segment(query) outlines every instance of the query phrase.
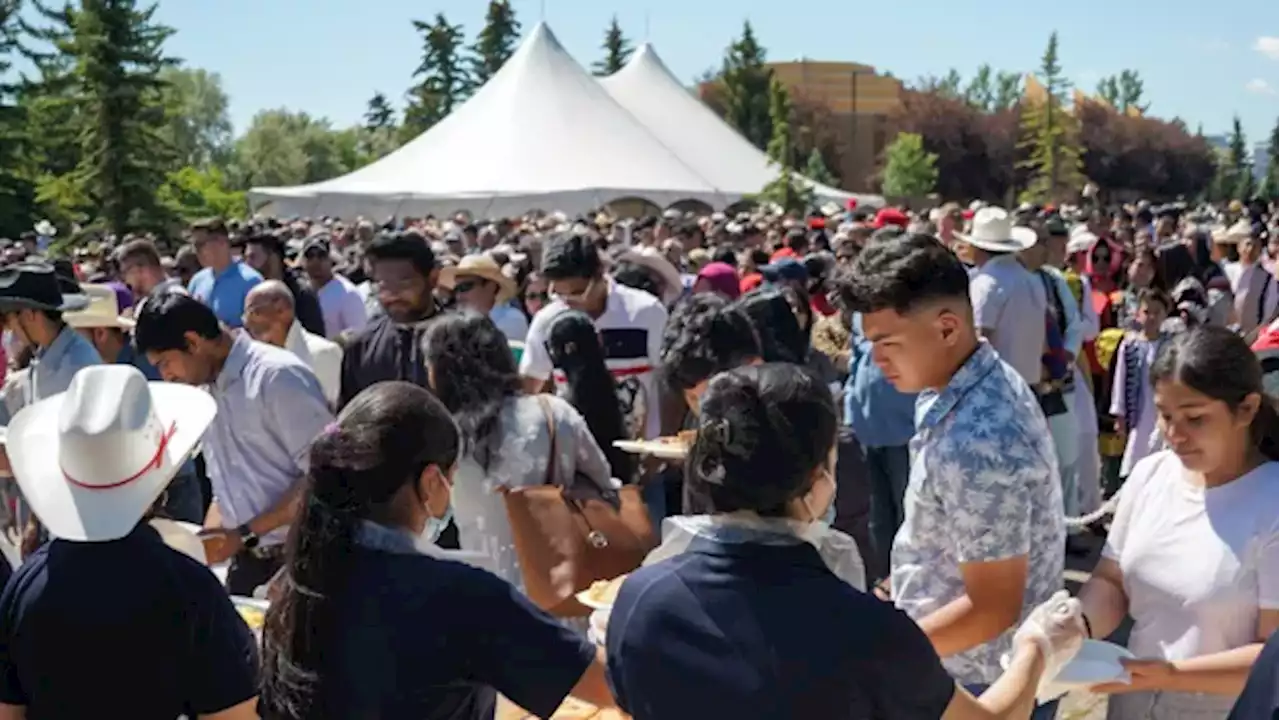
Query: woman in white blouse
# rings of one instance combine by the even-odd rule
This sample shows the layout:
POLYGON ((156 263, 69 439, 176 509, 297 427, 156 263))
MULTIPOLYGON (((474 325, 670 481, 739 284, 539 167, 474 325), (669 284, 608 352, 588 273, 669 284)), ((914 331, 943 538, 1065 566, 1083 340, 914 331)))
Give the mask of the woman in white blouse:
POLYGON ((1098 639, 1112 634, 1127 614, 1135 620, 1128 647, 1138 659, 1126 663, 1133 682, 1100 686, 1097 691, 1111 693, 1108 720, 1220 720, 1227 716, 1263 643, 1277 629, 1280 559, 1276 550, 1280 497, 1277 457, 1277 415, 1274 403, 1262 393, 1260 367, 1244 341, 1223 327, 1203 326, 1181 334, 1165 346, 1151 370, 1160 428, 1170 448, 1140 461, 1128 479, 1101 560, 1079 595, 1091 635, 1098 639))

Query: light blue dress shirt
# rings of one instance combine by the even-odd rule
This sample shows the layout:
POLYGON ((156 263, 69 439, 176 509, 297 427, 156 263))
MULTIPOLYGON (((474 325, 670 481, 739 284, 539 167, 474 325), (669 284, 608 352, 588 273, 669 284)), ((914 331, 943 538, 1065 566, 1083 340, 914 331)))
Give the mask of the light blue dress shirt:
POLYGON ((212 308, 220 321, 232 329, 241 327, 245 301, 248 291, 264 280, 259 273, 240 261, 234 259, 231 264, 216 276, 212 268, 203 268, 192 277, 188 289, 191 295, 212 308))
MULTIPOLYGON (((897 606, 917 621, 966 593, 960 565, 1028 556, 1028 575, 1023 596, 1021 619, 1061 588, 1065 557, 1063 501, 1053 440, 1033 392, 1015 369, 1000 359, 994 348, 984 341, 940 392, 924 391, 918 397, 916 415, 917 433, 911 442, 911 472, 904 504, 905 519, 894 541, 891 557, 893 598, 897 606)), ((1009 651, 1018 621, 993 641, 943 659, 943 665, 961 684, 992 684, 1002 673, 1000 655, 1009 651)))
POLYGON ((7 426, 12 416, 24 407, 67 390, 75 374, 84 367, 102 364, 102 359, 91 343, 69 326, 64 326, 51 344, 37 352, 25 376, 16 377, 3 389, 3 400, 0 404, 0 425, 7 426))
MULTIPOLYGON (((308 470, 310 444, 334 419, 319 382, 311 369, 289 351, 255 341, 242 334, 236 336, 232 349, 211 390, 217 404, 217 414, 204 437, 204 453, 215 500, 221 512, 224 527, 235 528, 273 507, 308 470)), ((281 527, 262 538, 263 546, 282 543, 288 530, 281 527)))

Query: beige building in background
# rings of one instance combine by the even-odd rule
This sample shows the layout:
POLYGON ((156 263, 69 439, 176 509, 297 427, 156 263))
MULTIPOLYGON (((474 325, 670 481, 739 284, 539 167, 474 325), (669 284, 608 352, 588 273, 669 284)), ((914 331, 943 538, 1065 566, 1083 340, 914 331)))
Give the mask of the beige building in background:
MULTIPOLYGON (((898 108, 901 101, 902 84, 898 79, 878 74, 874 67, 858 63, 799 60, 799 61, 766 63, 793 97, 802 97, 825 107, 830 111, 841 149, 841 166, 833 169, 841 180, 841 188, 852 191, 871 191, 868 179, 876 169, 879 156, 891 139, 888 135, 888 118, 898 108)), ((707 89, 705 82, 698 92, 705 98, 707 89)))
POLYGON ((841 167, 837 170, 843 189, 854 191, 869 191, 868 177, 875 171, 880 154, 892 138, 888 137, 888 117, 900 106, 902 85, 898 79, 878 74, 874 67, 858 63, 799 60, 800 61, 767 63, 775 75, 793 96, 800 96, 828 107, 836 125, 842 149, 841 167))

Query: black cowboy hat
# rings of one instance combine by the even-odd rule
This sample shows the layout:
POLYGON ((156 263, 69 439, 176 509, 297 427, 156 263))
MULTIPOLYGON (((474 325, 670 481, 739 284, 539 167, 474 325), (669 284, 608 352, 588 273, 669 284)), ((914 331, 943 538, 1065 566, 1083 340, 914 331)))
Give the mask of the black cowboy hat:
POLYGON ((82 293, 78 283, 71 277, 59 274, 52 264, 41 262, 19 262, 0 268, 0 311, 10 311, 24 308, 63 312, 79 310, 88 306, 89 298, 82 293))

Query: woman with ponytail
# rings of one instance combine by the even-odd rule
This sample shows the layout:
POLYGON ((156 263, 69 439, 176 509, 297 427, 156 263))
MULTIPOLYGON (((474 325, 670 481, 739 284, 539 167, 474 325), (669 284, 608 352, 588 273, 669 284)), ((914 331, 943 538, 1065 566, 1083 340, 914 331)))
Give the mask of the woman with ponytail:
POLYGON ((1204 325, 1180 334, 1165 345, 1150 370, 1160 429, 1168 448, 1138 463, 1127 480, 1102 557, 1079 597, 1093 638, 1111 635, 1127 614, 1135 620, 1128 647, 1140 659, 1126 662, 1132 683, 1105 685, 1095 690, 1115 694, 1109 701, 1108 720, 1153 720, 1226 717, 1266 639, 1277 629, 1280 600, 1280 556, 1277 551, 1280 496, 1276 406, 1263 392, 1261 367, 1242 338, 1222 327, 1204 325))
POLYGON ((356 396, 311 448, 310 474, 302 509, 288 537, 281 594, 267 614, 260 712, 264 718, 284 720, 466 718, 493 718, 497 691, 537 715, 548 718, 570 692, 596 704, 611 704, 595 649, 533 606, 509 584, 485 571, 451 560, 432 542, 450 518, 452 478, 460 450, 459 430, 447 409, 430 392, 408 382, 377 383, 356 396))

